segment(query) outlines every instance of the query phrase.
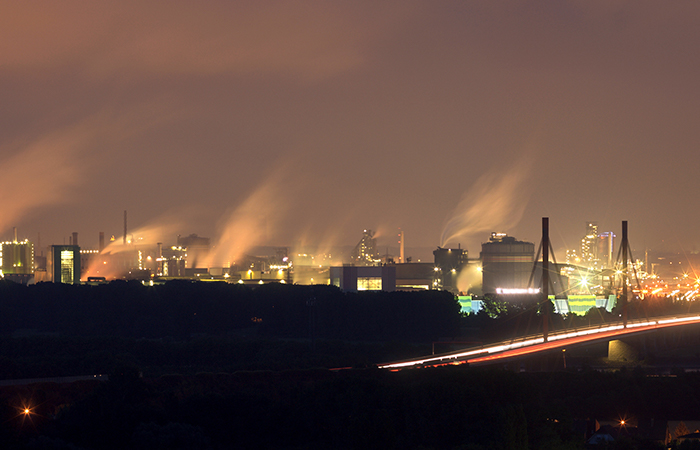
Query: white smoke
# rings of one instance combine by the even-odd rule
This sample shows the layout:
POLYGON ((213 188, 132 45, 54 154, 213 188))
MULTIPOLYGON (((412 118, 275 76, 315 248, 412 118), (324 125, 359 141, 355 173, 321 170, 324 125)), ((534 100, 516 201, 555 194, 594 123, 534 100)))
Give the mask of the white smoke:
POLYGON ((507 170, 500 167, 481 176, 464 195, 444 227, 440 242, 441 247, 460 238, 467 238, 475 235, 493 231, 507 230, 517 224, 523 216, 531 190, 526 183, 530 172, 530 165, 524 161, 507 170))
POLYGON ((6 230, 29 212, 42 206, 59 204, 68 200, 70 192, 77 186, 80 172, 81 159, 78 157, 94 136, 94 132, 85 123, 50 133, 28 142, 0 146, 0 153, 4 155, 15 153, 10 157, 6 157, 0 165, 0 171, 4 174, 0 178, 0 192, 3 198, 2 213, 0 217, 0 231, 6 230))
POLYGON ((246 200, 231 212, 225 220, 220 234, 209 253, 205 266, 210 267, 226 267, 234 264, 242 258, 248 250, 258 245, 269 243, 279 228, 289 207, 289 199, 284 184, 285 180, 279 170, 249 196, 246 200))

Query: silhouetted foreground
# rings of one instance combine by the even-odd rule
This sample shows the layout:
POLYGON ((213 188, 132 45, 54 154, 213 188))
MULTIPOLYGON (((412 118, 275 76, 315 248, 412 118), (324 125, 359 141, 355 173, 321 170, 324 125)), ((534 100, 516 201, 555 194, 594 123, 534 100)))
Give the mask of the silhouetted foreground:
POLYGON ((42 283, 30 287, 7 282, 0 282, 0 328, 2 335, 12 335, 24 331, 35 333, 56 333, 63 336, 102 336, 136 338, 187 338, 197 335, 229 335, 237 333, 252 334, 258 337, 339 339, 358 341, 397 340, 417 342, 428 341, 455 333, 459 325, 459 305, 451 294, 439 291, 411 292, 379 292, 345 293, 332 286, 307 286, 274 284, 249 287, 236 284, 172 281, 163 285, 145 286, 138 282, 117 281, 98 286, 42 283))
MULTIPOLYGON (((195 376, 170 375, 152 379, 139 378, 137 372, 127 368, 114 374, 109 382, 79 382, 68 385, 47 384, 0 389, 0 408, 2 412, 2 448, 163 448, 270 448, 293 449, 303 448, 546 449, 582 449, 587 430, 585 419, 625 420, 636 423, 696 417, 700 388, 700 375, 683 373, 674 378, 646 377, 641 371, 562 373, 518 373, 449 367, 395 373, 370 369, 340 371, 314 370, 290 371, 243 371, 231 374, 202 373, 195 376), (29 401, 34 408, 28 417, 17 412, 29 401)), ((653 440, 665 437, 640 434, 607 448, 661 448, 653 440)))
POLYGON ((32 378, 67 377, 81 375, 108 374, 118 367, 136 367, 146 377, 155 377, 166 374, 192 375, 201 372, 223 372, 230 373, 242 370, 278 370, 311 368, 368 367, 382 361, 390 361, 430 353, 430 346, 396 342, 360 343, 320 340, 312 344, 307 340, 258 339, 227 337, 200 337, 184 340, 93 337, 32 336, 19 338, 0 338, 0 380, 32 378))
POLYGON ((265 285, 251 288, 234 284, 173 281, 163 285, 145 286, 139 282, 116 282, 94 286, 77 286, 47 283, 29 286, 0 281, 0 379, 38 378, 106 373, 119 364, 137 366, 147 377, 170 373, 191 374, 204 371, 221 372, 268 369, 276 370, 315 367, 367 367, 378 362, 428 353, 431 340, 454 334, 459 327, 459 306, 451 294, 441 292, 401 293, 370 292, 351 294, 330 286, 265 285), (426 343, 416 351, 414 343, 426 343))
MULTIPOLYGON (((220 283, 173 282, 151 288, 138 283, 119 282, 96 286, 70 286, 54 284, 27 286, 0 282, 0 378, 15 378, 109 374, 109 382, 44 383, 0 388, 0 448, 44 449, 301 448, 546 449, 582 449, 587 430, 584 419, 634 419, 638 421, 696 418, 700 394, 700 375, 680 373, 677 378, 646 377, 641 370, 611 374, 594 372, 520 373, 481 370, 460 366, 392 373, 371 368, 374 363, 428 353, 430 340, 457 335, 461 324, 487 336, 492 329, 502 334, 523 317, 492 319, 484 314, 461 319, 454 296, 443 292, 346 294, 333 287, 268 285, 252 288, 220 283), (357 369, 334 371, 313 367, 353 367, 357 369)), ((608 448, 659 448, 652 436, 637 435, 608 448)))

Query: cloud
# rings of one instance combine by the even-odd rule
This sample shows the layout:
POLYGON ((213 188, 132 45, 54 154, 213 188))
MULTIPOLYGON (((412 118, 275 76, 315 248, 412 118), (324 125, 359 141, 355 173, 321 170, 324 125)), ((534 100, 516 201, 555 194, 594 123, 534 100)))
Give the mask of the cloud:
POLYGON ((390 8, 367 4, 367 9, 331 2, 209 2, 205 5, 188 2, 137 2, 99 3, 76 1, 59 2, 51 2, 7 4, 0 8, 0 55, 5 68, 21 69, 67 65, 81 67, 84 72, 100 77, 118 73, 191 74, 215 74, 225 72, 275 72, 290 73, 303 78, 322 78, 358 67, 364 63, 363 53, 371 37, 394 22, 390 8))

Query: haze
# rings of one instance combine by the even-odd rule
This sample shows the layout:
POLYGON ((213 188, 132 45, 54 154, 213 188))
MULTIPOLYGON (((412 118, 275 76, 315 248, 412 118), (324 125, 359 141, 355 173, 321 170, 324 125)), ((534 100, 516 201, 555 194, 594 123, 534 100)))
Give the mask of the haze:
POLYGON ((0 5, 0 193, 2 197, 0 237, 10 239, 12 227, 41 244, 63 243, 72 231, 81 233, 81 244, 96 246, 98 231, 121 236, 123 211, 128 210, 130 228, 166 230, 165 242, 193 233, 237 245, 242 238, 249 245, 355 245, 365 228, 376 230, 380 245, 395 244, 395 231, 401 226, 409 246, 459 245, 476 254, 491 231, 502 231, 523 240, 539 242, 541 217, 550 217, 551 239, 556 248, 578 248, 587 221, 597 221, 601 230, 619 233, 621 220, 629 221, 631 245, 636 248, 696 250, 699 245, 697 196, 700 101, 700 3, 693 1, 557 1, 235 2, 91 2, 5 2, 0 5))

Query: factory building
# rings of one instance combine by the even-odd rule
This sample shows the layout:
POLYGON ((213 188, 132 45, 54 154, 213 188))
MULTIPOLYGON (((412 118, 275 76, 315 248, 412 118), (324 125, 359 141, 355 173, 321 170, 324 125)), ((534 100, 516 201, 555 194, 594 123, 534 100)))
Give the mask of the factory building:
POLYGON ((371 230, 363 230, 363 236, 351 253, 350 258, 353 264, 362 265, 375 265, 379 259, 376 240, 374 237, 374 232, 371 230))
POLYGON ((49 252, 49 256, 47 259, 47 270, 53 282, 57 282, 69 284, 80 284, 81 264, 80 248, 76 245, 51 245, 49 252))
POLYGON ((34 245, 27 240, 19 242, 16 239, 12 242, 5 242, 0 244, 0 269, 4 278, 15 282, 27 284, 34 274, 34 245))
POLYGON ((483 284, 483 294, 489 294, 518 292, 527 289, 533 269, 534 257, 534 243, 519 241, 514 238, 503 233, 492 233, 488 243, 483 243, 481 253, 483 284))
POLYGON ((396 269, 396 290, 405 291, 420 291, 432 289, 432 285, 434 281, 434 264, 430 263, 402 263, 393 265, 396 269))
POLYGON ((156 257, 157 267, 155 272, 157 276, 168 277, 186 277, 186 263, 187 257, 186 250, 181 247, 173 246, 164 248, 162 243, 158 243, 157 258, 156 257))
POLYGON ((458 294, 457 282, 457 278, 463 267, 467 264, 468 258, 468 254, 466 250, 459 248, 455 249, 438 247, 433 253, 434 257, 434 276, 432 288, 446 290, 458 294))
POLYGON ((184 237, 180 236, 177 237, 177 246, 186 249, 186 269, 203 268, 211 248, 210 239, 211 238, 201 237, 195 234, 184 237))
POLYGON ((355 292, 358 291, 396 291, 396 267, 391 265, 377 266, 351 266, 345 265, 343 266, 330 268, 330 283, 345 291, 355 292))

